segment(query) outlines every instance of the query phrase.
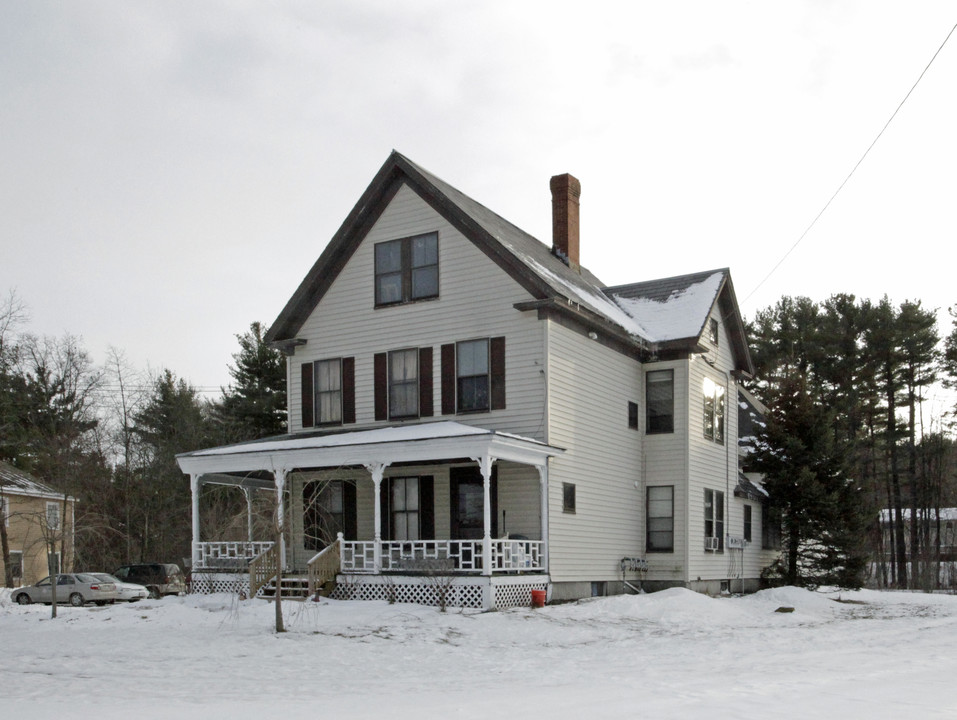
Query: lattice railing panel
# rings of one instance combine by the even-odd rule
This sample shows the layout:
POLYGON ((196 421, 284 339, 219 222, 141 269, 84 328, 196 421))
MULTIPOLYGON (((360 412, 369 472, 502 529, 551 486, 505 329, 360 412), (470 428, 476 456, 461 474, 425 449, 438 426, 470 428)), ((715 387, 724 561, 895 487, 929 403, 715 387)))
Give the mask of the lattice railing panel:
POLYGON ((249 597, 249 582, 247 574, 238 575, 218 574, 206 574, 198 573, 191 576, 190 592, 197 594, 207 594, 224 592, 249 597))
POLYGON ((493 587, 496 608, 503 609, 514 607, 529 607, 531 604, 531 590, 547 590, 547 584, 543 581, 541 582, 517 583, 512 583, 505 585, 497 585, 493 587))
MULTIPOLYGON (((419 540, 415 541, 384 541, 379 543, 381 568, 384 572, 415 570, 424 562, 441 563, 451 572, 464 574, 482 572, 483 566, 483 540, 419 540)), ((494 539, 491 543, 491 564, 493 572, 527 572, 543 570, 543 542, 538 540, 494 539)), ((375 541, 343 541, 341 553, 343 572, 375 573, 375 541)))
MULTIPOLYGON (((332 599, 345 600, 380 600, 389 602, 410 603, 435 606, 439 605, 439 595, 440 589, 428 581, 424 580, 418 583, 369 582, 361 580, 345 580, 340 582, 331 595, 332 599)), ((456 584, 448 588, 446 604, 451 607, 459 607, 480 609, 484 607, 484 585, 476 583, 456 584)))

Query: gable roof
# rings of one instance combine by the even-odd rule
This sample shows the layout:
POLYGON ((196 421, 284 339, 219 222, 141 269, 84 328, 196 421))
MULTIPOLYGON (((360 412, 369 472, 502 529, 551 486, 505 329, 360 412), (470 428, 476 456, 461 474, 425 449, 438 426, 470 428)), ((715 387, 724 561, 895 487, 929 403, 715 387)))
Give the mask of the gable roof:
MULTIPOLYGON (((0 460, 0 485, 4 494, 49 498, 54 499, 62 499, 63 495, 51 487, 39 482, 32 475, 0 460)), ((68 499, 72 501, 73 497, 68 499)))
POLYGON ((703 333, 710 313, 716 302, 730 338, 737 369, 748 374, 754 374, 744 328, 728 267, 667 278, 604 288, 604 292, 613 299, 646 330, 647 338, 661 349, 690 348, 697 344, 703 333))
POLYGON ((750 372, 751 363, 727 269, 609 289, 587 269, 573 270, 551 252, 551 248, 394 150, 266 333, 267 342, 282 344, 294 341, 296 334, 401 186, 405 184, 528 291, 533 300, 520 306, 521 310, 543 309, 572 315, 583 323, 600 328, 631 347, 646 348, 664 341, 672 348, 694 349, 716 297, 728 306, 729 327, 743 342, 735 342, 738 369, 750 372), (677 338, 661 331, 661 313, 639 311, 634 301, 644 299, 666 305, 665 311, 694 312, 688 326, 698 328, 696 333, 677 338), (706 308, 703 300, 691 306, 671 306, 676 289, 682 297, 718 272, 721 276, 706 308), (660 296, 668 287, 655 285, 667 282, 673 285, 668 294, 660 296))

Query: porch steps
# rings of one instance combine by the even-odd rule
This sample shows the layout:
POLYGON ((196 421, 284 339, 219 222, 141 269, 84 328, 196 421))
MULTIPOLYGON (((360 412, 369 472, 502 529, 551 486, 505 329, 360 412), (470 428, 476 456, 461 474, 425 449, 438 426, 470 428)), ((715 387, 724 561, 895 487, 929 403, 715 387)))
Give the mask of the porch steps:
MULTIPOLYGON (((281 587, 281 599, 302 600, 309 597, 308 586, 308 577, 304 576, 283 576, 281 587)), ((262 588, 261 597, 269 599, 274 598, 276 594, 276 585, 275 576, 262 588)))

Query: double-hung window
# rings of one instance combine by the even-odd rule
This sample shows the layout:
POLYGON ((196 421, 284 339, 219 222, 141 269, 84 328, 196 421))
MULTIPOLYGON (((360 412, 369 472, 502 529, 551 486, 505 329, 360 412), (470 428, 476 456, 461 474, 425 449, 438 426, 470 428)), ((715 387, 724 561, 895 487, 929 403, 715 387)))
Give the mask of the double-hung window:
POLYGON ((674 432, 674 370, 664 370, 650 371, 646 373, 646 432, 650 434, 674 432))
POLYGON ((389 418, 415 417, 419 414, 418 400, 419 396, 418 374, 419 360, 419 349, 409 349, 393 351, 388 354, 389 376, 389 418))
POLYGON ((703 425, 704 437, 717 443, 724 443, 725 388, 706 377, 703 382, 703 425))
POLYGON ((752 506, 748 504, 745 504, 743 510, 743 537, 745 541, 749 543, 752 542, 752 537, 753 533, 752 526, 752 506))
POLYGON ((341 359, 320 360, 315 363, 315 386, 316 406, 318 414, 318 424, 336 424, 342 422, 342 382, 341 359))
POLYGON ((489 339, 481 339, 462 342, 457 343, 456 350, 457 374, 457 412, 486 411, 490 408, 489 339))
POLYGON ((60 505, 56 502, 46 502, 46 525, 49 530, 60 530, 60 505))
POLYGON ((708 549, 715 550, 723 550, 724 546, 724 492, 707 489, 704 492, 704 533, 708 549))
POLYGON ((426 234, 379 243, 374 247, 375 283, 375 306, 389 305, 436 297, 439 293, 438 270, 438 234, 433 232, 426 234))
POLYGON ((306 362, 301 365, 301 411, 302 427, 355 423, 355 357, 345 357, 306 362))
POLYGON ((420 534, 419 477, 399 477, 391 479, 391 523, 393 539, 402 541, 419 540, 420 534))
POLYGON ((647 491, 646 516, 647 525, 646 540, 646 548, 648 552, 674 552, 674 486, 648 486, 647 491))

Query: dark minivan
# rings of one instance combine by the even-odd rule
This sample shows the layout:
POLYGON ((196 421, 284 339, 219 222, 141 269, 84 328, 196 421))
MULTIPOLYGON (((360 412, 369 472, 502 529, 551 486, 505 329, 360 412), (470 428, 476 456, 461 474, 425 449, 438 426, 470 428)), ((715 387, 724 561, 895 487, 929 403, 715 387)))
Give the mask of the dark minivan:
POLYGON ((125 582, 137 583, 146 586, 151 598, 158 598, 168 595, 176 595, 183 594, 187 591, 185 576, 176 564, 146 563, 121 566, 112 573, 115 577, 125 582))

